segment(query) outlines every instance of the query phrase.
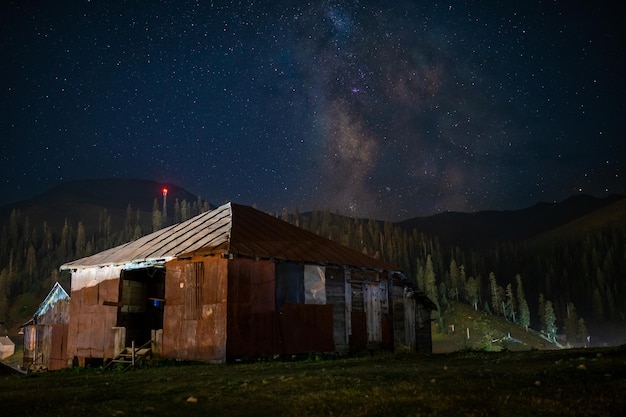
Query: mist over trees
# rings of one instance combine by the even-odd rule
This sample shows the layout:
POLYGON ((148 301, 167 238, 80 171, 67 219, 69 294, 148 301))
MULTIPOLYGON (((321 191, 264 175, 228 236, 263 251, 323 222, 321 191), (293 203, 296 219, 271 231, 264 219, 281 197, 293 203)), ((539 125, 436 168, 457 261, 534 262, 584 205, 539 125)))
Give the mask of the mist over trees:
MULTIPOLYGON (((523 327, 534 327, 552 339, 563 333, 570 343, 584 344, 589 334, 588 326, 602 322, 625 323, 626 310, 623 301, 626 290, 626 229, 622 227, 594 230, 577 239, 568 239, 552 243, 508 242, 495 242, 486 247, 477 248, 443 247, 435 236, 429 236, 415 229, 408 231, 390 222, 345 217, 325 209, 302 214, 296 206, 291 215, 285 210, 276 216, 305 229, 395 265, 419 286, 444 313, 450 301, 462 302, 502 317, 523 327)), ((65 218, 60 228, 51 227, 48 219, 28 217, 15 208, 0 229, 0 321, 11 323, 18 318, 11 316, 9 306, 18 295, 29 292, 45 295, 56 280, 69 288, 69 273, 58 273, 58 267, 68 261, 93 254, 129 241, 173 223, 184 221, 209 209, 209 203, 199 198, 195 201, 173 201, 168 209, 169 218, 163 216, 159 202, 155 197, 152 212, 141 211, 129 205, 123 213, 102 209, 92 218, 65 218)))

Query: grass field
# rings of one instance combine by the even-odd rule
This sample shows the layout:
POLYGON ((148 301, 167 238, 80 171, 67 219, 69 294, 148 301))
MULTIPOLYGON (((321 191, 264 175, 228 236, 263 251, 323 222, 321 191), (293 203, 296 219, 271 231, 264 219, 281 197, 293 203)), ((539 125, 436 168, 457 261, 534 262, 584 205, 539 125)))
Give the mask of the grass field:
POLYGON ((39 374, 0 376, 0 415, 42 416, 282 416, 541 416, 622 416, 626 410, 626 346, 614 348, 511 352, 466 351, 453 353, 427 355, 409 354, 381 355, 356 358, 322 359, 315 357, 299 360, 217 365, 164 362, 125 372, 90 369, 73 369, 39 374))

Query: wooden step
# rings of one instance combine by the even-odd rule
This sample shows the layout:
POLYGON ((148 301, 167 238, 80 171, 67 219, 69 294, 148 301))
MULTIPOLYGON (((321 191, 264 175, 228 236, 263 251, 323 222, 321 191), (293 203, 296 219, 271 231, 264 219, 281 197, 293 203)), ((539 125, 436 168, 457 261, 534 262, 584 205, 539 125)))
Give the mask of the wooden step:
POLYGON ((142 363, 145 359, 147 357, 151 355, 151 349, 150 347, 152 342, 151 341, 139 347, 127 347, 114 358, 107 363, 103 369, 104 370, 108 368, 112 363, 124 364, 127 365, 123 370, 126 370, 132 367, 138 363, 142 363))

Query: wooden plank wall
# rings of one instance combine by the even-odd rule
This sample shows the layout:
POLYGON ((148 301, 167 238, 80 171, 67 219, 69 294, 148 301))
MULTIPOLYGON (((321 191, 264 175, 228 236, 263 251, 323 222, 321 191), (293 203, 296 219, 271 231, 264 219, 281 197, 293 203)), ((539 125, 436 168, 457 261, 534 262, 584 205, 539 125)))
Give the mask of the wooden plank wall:
MULTIPOLYGON (((411 343, 411 336, 408 332, 411 330, 407 325, 406 309, 405 304, 407 300, 404 297, 404 287, 400 285, 393 285, 393 309, 394 341, 396 349, 408 347, 410 351, 414 349, 414 343, 411 343)), ((413 338, 414 336, 414 329, 413 331, 413 338)))
POLYGON ((333 335, 335 346, 335 350, 341 354, 349 353, 348 329, 346 327, 346 300, 345 296, 346 292, 344 269, 327 267, 325 271, 326 285, 326 303, 332 305, 333 311, 333 335))

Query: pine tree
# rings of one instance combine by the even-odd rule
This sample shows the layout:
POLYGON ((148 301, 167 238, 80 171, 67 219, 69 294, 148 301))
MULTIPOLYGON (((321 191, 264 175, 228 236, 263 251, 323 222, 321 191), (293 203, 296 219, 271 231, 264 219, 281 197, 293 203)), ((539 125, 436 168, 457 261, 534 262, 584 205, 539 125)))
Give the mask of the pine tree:
POLYGON ((597 319, 603 319, 604 315, 604 305, 600 289, 597 285, 594 285, 592 296, 592 305, 593 317, 597 319))
POLYGON ((418 287, 421 291, 425 292, 426 285, 425 284, 425 270, 421 263, 419 259, 417 261, 417 274, 416 276, 418 287))
MULTIPOLYGON (((132 208, 129 203, 127 206, 124 224, 123 240, 128 241, 132 239, 133 229, 132 218, 133 220, 133 213, 132 208)), ((76 250, 78 259, 84 255, 78 255, 79 250, 77 246, 76 250)), ((84 251, 84 242, 81 250, 84 251)), ((78 242, 78 236, 77 239, 78 242)))
POLYGON ((516 316, 515 312, 517 307, 516 304, 515 296, 513 292, 512 285, 513 284, 509 283, 506 288, 505 294, 506 294, 505 312, 505 317, 510 319, 511 321, 516 322, 516 316))
POLYGON ((4 322, 8 321, 9 303, 10 296, 9 289, 10 291, 9 273, 6 268, 0 271, 0 321, 4 322))
POLYGON ((460 272, 455 259, 451 259, 450 264, 450 297, 457 301, 459 298, 458 293, 459 295, 460 277, 460 272))
POLYGON ((489 277, 490 288, 491 298, 491 308, 495 314, 500 313, 502 309, 501 306, 501 301, 500 292, 496 280, 495 274, 492 272, 490 272, 489 277))
POLYGON ((573 342, 577 339, 578 327, 578 323, 579 319, 574 305, 571 301, 567 304, 566 311, 567 315, 564 321, 564 327, 566 338, 568 345, 573 345, 573 342))
POLYGON ((181 221, 183 221, 183 222, 189 219, 190 217, 189 209, 189 205, 186 200, 187 199, 183 199, 180 206, 181 214, 181 221))
POLYGON ((159 205, 157 199, 155 198, 153 203, 152 218, 153 232, 161 229, 163 225, 163 217, 161 212, 159 209, 159 205))
POLYGON ((72 255, 71 250, 70 233, 70 229, 68 223, 67 218, 66 218, 61 234, 61 238, 60 243, 57 250, 58 259, 65 261, 71 259, 72 255))
POLYGON ((459 293, 460 292, 466 288, 467 281, 464 264, 459 267, 459 282, 458 284, 459 292, 457 292, 457 298, 461 296, 459 293))
POLYGON ((174 223, 176 224, 181 222, 182 220, 182 212, 180 202, 179 202, 178 198, 175 199, 174 208, 174 223))
POLYGON ((547 330, 545 326, 545 299, 543 293, 539 293, 538 308, 538 313, 539 317, 540 329, 541 331, 546 332, 547 330))
POLYGON ((582 343, 586 348, 588 345, 589 341, 589 337, 585 322, 583 318, 578 319, 577 332, 577 337, 580 343, 582 343))
POLYGON ((34 246, 31 243, 27 252, 26 261, 26 270, 29 278, 32 280, 37 266, 36 253, 34 246))
POLYGON ((545 303, 544 324, 545 331, 548 338, 554 341, 556 340, 557 327, 556 326, 556 318, 551 301, 547 300, 545 303))
POLYGON ((527 329, 530 325, 530 313, 527 301, 526 300, 521 277, 518 273, 516 276, 517 288, 516 290, 517 294, 519 317, 518 315, 519 324, 527 329))
POLYGON ((437 289, 435 273, 434 274, 432 259, 430 253, 427 257, 426 266, 424 274, 425 290, 426 295, 438 306, 439 306, 437 294, 437 289))
POLYGON ((298 206, 296 205, 294 209, 294 224, 298 227, 300 227, 301 222, 300 215, 300 211, 298 206))
POLYGON ((77 231, 75 246, 76 258, 81 258, 85 256, 86 247, 86 243, 85 228, 82 222, 80 221, 78 222, 77 231))
POLYGON ((447 288, 445 282, 441 281, 439 285, 439 294, 441 302, 441 305, 446 306, 447 306, 448 302, 447 297, 447 288))
POLYGON ((478 294, 478 289, 477 282, 474 277, 470 277, 467 281, 466 287, 466 292, 468 301, 474 308, 476 311, 478 308, 479 299, 478 294))

